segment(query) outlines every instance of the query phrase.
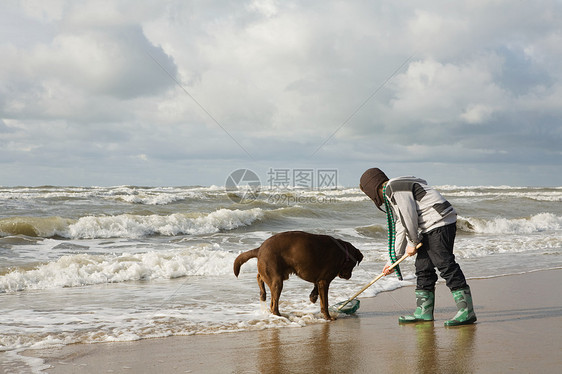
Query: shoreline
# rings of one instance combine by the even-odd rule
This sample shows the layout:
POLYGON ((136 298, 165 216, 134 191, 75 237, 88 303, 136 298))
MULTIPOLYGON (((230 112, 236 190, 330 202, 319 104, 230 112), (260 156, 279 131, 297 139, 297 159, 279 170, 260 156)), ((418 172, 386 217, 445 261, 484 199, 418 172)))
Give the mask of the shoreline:
POLYGON ((178 373, 279 373, 302 372, 351 373, 394 372, 471 373, 532 372, 553 373, 561 371, 562 359, 559 354, 562 348, 562 268, 511 275, 469 279, 478 321, 475 325, 450 328, 443 327, 443 322, 453 316, 456 310, 451 294, 442 282, 438 283, 436 293, 435 321, 411 325, 399 325, 397 319, 402 314, 412 312, 415 306, 413 286, 407 286, 369 298, 361 299, 361 306, 355 315, 342 317, 331 323, 318 323, 302 327, 290 327, 209 335, 177 336, 128 342, 68 345, 63 347, 24 351, 25 356, 42 358, 49 367, 45 373, 63 374, 76 372, 99 373, 150 373, 155 372, 178 373))

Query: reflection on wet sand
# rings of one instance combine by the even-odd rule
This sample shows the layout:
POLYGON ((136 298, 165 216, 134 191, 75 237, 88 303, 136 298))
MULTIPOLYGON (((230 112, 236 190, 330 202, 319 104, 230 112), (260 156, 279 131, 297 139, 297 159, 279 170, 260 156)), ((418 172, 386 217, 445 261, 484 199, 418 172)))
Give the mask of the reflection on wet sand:
POLYGON ((416 348, 417 357, 416 361, 417 373, 469 373, 474 372, 475 365, 473 361, 474 353, 474 341, 477 325, 461 326, 453 328, 449 328, 437 327, 445 330, 436 335, 436 327, 433 322, 426 322, 405 326, 405 328, 411 328, 415 330, 416 338, 416 348))
POLYGON ((259 338, 260 342, 257 360, 257 370, 262 373, 317 372, 317 373, 330 372, 352 373, 356 371, 357 365, 361 360, 360 343, 357 338, 357 332, 358 326, 353 327, 354 324, 359 324, 359 320, 347 319, 340 322, 353 325, 346 329, 342 329, 337 325, 338 321, 330 323, 324 323, 320 325, 306 327, 311 330, 309 334, 302 334, 301 328, 289 329, 275 329, 262 331, 259 338), (288 340, 292 344, 287 344, 288 340))

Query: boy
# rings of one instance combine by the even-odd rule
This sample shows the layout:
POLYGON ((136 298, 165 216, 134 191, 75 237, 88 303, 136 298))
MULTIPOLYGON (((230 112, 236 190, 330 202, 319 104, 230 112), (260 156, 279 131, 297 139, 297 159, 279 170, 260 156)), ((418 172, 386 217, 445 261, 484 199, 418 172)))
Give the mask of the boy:
MULTIPOLYGON (((435 284, 438 278, 435 270, 436 266, 452 293, 459 311, 452 319, 445 322, 445 326, 454 326, 472 324, 477 320, 473 308, 471 292, 460 266, 456 263, 453 249, 456 230, 456 222, 457 214, 451 204, 434 189, 427 185, 425 180, 413 177, 401 177, 390 179, 379 168, 372 168, 365 171, 360 180, 360 189, 373 200, 376 206, 387 214, 389 229, 389 251, 393 263, 406 252, 409 256, 417 255, 415 263, 417 280, 416 295, 417 307, 413 315, 401 316, 398 323, 408 323, 424 321, 433 321, 434 299, 435 284), (415 248, 421 242, 422 247, 415 248), (380 207, 385 204, 385 211, 380 207)), ((387 275, 394 271, 388 271, 390 262, 385 265, 383 272, 387 275)), ((398 266, 397 271, 400 277, 398 266)))

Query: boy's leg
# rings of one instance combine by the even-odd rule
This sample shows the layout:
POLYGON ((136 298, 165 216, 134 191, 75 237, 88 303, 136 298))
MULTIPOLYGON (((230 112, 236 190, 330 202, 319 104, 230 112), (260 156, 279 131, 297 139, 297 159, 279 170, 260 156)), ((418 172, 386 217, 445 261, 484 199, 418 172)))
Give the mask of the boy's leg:
MULTIPOLYGON (((456 261, 453 252, 454 242, 456 234, 456 224, 451 224, 446 226, 435 229, 424 235, 424 241, 427 237, 427 252, 430 259, 440 272, 441 277, 446 280, 446 284, 451 291, 462 289, 467 287, 466 279, 460 267, 456 261)), ((426 244, 425 241, 420 251, 426 244)))
POLYGON ((422 246, 418 249, 415 261, 416 276, 417 280, 417 285, 416 289, 421 290, 434 291, 436 283, 438 279, 435 269, 435 265, 432 261, 428 252, 430 246, 427 235, 422 235, 422 246))
POLYGON ((431 260, 439 270, 442 277, 446 280, 446 284, 453 294, 458 310, 457 314, 452 319, 445 322, 445 326, 456 326, 475 323, 477 319, 473 307, 472 296, 463 273, 455 259, 453 252, 454 241, 456 233, 456 224, 451 224, 431 231, 423 237, 427 237, 428 245, 428 253, 431 260))
POLYGON ((433 321, 434 301, 434 292, 435 284, 438 278, 435 271, 435 267, 430 258, 427 252, 428 246, 427 239, 425 236, 422 238, 423 244, 418 250, 415 263, 417 280, 417 286, 415 291, 416 299, 416 309, 412 315, 401 316, 399 319, 399 324, 409 323, 413 323, 429 321, 433 321))

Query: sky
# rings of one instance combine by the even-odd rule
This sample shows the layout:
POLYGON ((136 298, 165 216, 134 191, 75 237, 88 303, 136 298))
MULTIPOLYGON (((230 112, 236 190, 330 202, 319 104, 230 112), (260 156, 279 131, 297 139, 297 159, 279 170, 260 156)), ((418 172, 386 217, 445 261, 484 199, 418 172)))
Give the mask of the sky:
POLYGON ((223 185, 232 171, 246 168, 259 176, 262 185, 272 184, 272 172, 303 170, 336 170, 338 186, 357 186, 362 172, 371 167, 381 167, 389 177, 415 175, 434 185, 463 185, 562 186, 562 2, 556 0, 510 1, 495 0, 439 1, 276 1, 272 0, 200 1, 131 0, 127 1, 6 1, 0 4, 0 186, 98 186, 131 185, 156 186, 223 185))

